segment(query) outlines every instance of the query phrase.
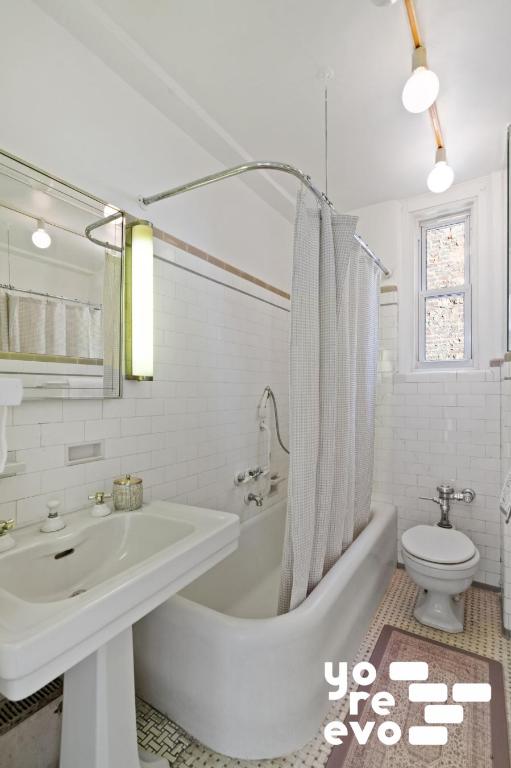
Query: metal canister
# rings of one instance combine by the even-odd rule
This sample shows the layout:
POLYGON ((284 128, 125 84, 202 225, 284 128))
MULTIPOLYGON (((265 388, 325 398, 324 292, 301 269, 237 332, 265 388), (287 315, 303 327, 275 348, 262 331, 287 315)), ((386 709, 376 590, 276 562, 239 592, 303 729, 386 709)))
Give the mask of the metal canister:
POLYGON ((143 483, 142 478, 135 477, 128 474, 118 478, 113 481, 113 492, 112 492, 114 507, 116 510, 131 511, 141 508, 143 503, 143 483))

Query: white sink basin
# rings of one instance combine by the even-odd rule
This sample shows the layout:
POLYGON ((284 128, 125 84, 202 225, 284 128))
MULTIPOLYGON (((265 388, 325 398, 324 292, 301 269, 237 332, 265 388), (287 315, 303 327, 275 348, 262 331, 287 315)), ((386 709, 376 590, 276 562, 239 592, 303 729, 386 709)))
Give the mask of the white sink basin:
POLYGON ((64 716, 61 758, 61 768, 131 768, 139 765, 136 746, 131 625, 236 549, 239 534, 239 518, 234 515, 157 500, 136 512, 116 512, 107 518, 93 519, 88 510, 66 516, 67 527, 56 533, 41 534, 37 525, 15 532, 16 547, 0 555, 0 693, 14 700, 24 698, 64 672, 64 716))
MULTIPOLYGON (((25 546, 16 548, 0 560, 0 588, 24 601, 48 603, 67 599, 88 590, 142 562, 172 545, 194 532, 194 526, 189 523, 145 512, 121 513, 97 520, 88 516, 73 520, 73 525, 57 533, 44 536, 30 532, 25 546)), ((20 536, 19 545, 24 539, 22 532, 20 536)))

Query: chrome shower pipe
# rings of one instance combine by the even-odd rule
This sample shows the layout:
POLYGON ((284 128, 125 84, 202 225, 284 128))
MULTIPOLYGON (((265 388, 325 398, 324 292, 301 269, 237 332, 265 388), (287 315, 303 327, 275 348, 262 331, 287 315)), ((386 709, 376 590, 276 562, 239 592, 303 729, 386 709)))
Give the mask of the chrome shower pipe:
MULTIPOLYGON (((333 204, 324 193, 315 187, 309 176, 299 169, 290 164, 273 161, 254 161, 241 164, 164 191, 151 196, 139 197, 138 200, 141 206, 145 207, 165 199, 232 177, 251 171, 260 170, 274 170, 286 173, 295 177, 321 202, 325 202, 335 211, 333 204)), ((390 276, 390 272, 380 259, 370 249, 360 236, 356 234, 355 238, 365 252, 377 265, 386 277, 390 276)))
POLYGON ((85 235, 90 242, 113 251, 122 252, 122 247, 111 244, 106 241, 102 241, 92 236, 91 233, 98 228, 110 223, 123 216, 123 211, 118 211, 113 214, 92 223, 85 228, 85 235))

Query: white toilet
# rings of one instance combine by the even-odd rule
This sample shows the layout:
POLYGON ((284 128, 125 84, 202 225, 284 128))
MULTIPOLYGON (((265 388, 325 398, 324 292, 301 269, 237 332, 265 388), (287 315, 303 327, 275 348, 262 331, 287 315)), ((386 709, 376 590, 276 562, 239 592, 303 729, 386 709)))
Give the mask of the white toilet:
POLYGON ((423 624, 452 633, 462 632, 464 628, 464 593, 470 586, 477 569, 480 558, 479 552, 471 540, 464 534, 456 530, 430 525, 418 525, 404 532, 401 538, 403 560, 408 574, 420 589, 414 612, 415 618, 423 624))

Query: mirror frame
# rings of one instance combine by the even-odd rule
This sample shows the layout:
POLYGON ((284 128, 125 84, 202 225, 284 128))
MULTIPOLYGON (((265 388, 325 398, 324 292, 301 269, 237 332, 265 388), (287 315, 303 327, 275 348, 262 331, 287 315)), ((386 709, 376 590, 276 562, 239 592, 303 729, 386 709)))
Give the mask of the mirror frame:
MULTIPOLYGON (((23 399, 113 399, 122 397, 124 361, 124 302, 125 280, 125 240, 126 212, 118 208, 120 215, 119 219, 122 225, 120 255, 121 263, 119 290, 119 329, 118 348, 119 370, 111 389, 105 389, 103 361, 81 363, 80 358, 24 353, 0 352, 0 377, 16 377, 21 379, 24 391, 23 399), (69 378, 75 379, 75 385, 69 386, 69 378)), ((17 164, 31 172, 48 180, 48 186, 54 183, 90 201, 102 210, 110 203, 0 148, 0 157, 17 164)), ((99 210, 96 215, 91 213, 91 223, 101 215, 99 210)))

